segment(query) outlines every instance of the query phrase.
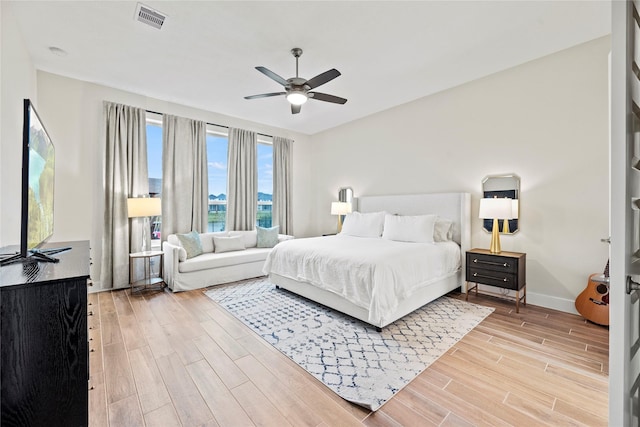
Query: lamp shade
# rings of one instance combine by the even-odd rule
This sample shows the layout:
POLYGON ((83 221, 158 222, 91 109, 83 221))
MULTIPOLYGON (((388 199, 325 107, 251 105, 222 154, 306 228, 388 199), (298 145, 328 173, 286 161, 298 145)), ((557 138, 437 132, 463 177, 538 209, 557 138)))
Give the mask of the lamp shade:
POLYGON ((480 200, 479 214, 479 218, 486 219, 513 219, 513 208, 512 199, 506 198, 484 198, 480 200))
POLYGON ((518 219, 519 217, 519 200, 517 199, 512 199, 512 214, 511 219, 518 219))
POLYGON ((345 215, 352 212, 352 207, 351 203, 345 202, 332 202, 331 207, 331 215, 345 215))
POLYGON ((128 218, 139 217, 143 217, 156 216, 161 215, 161 198, 128 198, 127 200, 128 218))
POLYGON ((301 105, 307 102, 308 98, 308 97, 305 92, 292 90, 287 94, 286 98, 291 104, 296 105, 301 105))

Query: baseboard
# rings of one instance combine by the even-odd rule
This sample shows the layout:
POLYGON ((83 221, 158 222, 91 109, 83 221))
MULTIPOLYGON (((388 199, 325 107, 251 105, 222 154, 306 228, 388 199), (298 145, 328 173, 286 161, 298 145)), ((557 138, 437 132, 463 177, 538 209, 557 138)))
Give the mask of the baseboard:
MULTIPOLYGON (((579 314, 575 308, 575 301, 573 300, 546 295, 527 291, 526 295, 528 304, 539 306, 564 312, 579 315, 579 314)), ((479 285, 479 289, 481 293, 484 291, 489 293, 494 296, 498 296, 502 295, 512 297, 510 298, 515 298, 515 291, 484 285, 479 285)))
POLYGON ((569 313, 579 315, 575 307, 575 301, 568 299, 555 297, 547 295, 528 292, 527 295, 527 302, 531 304, 569 313))

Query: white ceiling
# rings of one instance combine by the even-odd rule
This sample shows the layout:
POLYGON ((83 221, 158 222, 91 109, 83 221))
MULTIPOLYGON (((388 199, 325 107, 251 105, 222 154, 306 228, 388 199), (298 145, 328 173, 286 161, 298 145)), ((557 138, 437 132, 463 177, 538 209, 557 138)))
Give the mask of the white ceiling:
POLYGON ((12 1, 9 6, 36 67, 45 71, 307 134, 312 134, 517 65, 605 35, 610 33, 610 3, 606 1, 317 1, 143 1, 145 5, 169 15, 161 31, 134 20, 136 1, 12 1), (244 100, 246 95, 281 91, 282 87, 254 69, 259 64, 286 78, 295 76, 295 61, 289 52, 292 47, 300 47, 305 51, 300 60, 300 76, 308 79, 331 68, 337 68, 343 75, 316 90, 349 99, 344 106, 310 99, 298 115, 292 115, 284 97, 244 100), (65 49, 67 56, 52 55, 50 45, 65 49))

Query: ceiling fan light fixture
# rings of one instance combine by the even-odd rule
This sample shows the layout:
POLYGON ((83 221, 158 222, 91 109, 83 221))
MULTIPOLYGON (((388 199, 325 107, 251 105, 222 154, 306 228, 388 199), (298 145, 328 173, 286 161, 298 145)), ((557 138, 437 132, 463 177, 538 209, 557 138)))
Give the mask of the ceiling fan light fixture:
POLYGON ((289 93, 288 93, 286 97, 287 101, 291 103, 293 105, 301 105, 307 102, 308 98, 307 94, 303 92, 299 91, 293 91, 289 93))

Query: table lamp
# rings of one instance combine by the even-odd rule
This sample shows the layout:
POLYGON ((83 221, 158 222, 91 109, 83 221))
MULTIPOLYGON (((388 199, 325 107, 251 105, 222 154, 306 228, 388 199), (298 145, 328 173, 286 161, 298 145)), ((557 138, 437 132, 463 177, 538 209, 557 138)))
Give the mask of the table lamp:
POLYGON ((506 221, 512 218, 513 212, 513 208, 512 199, 506 198, 484 198, 480 200, 479 214, 479 218, 484 219, 493 219, 492 234, 492 238, 490 246, 490 253, 500 253, 501 251, 499 232, 499 225, 498 220, 502 219, 506 221))
POLYGON ((146 251, 146 234, 149 229, 149 216, 157 216, 161 215, 161 198, 139 197, 141 198, 128 198, 127 202, 128 218, 135 218, 140 217, 144 218, 144 224, 143 226, 141 251, 146 251))
MULTIPOLYGON (((510 219, 518 219, 519 217, 519 200, 517 199, 511 199, 512 203, 512 215, 510 219)), ((509 221, 510 220, 504 220, 503 223, 503 228, 502 233, 505 234, 510 234, 509 221)))
POLYGON ((352 212, 352 207, 351 203, 345 202, 332 202, 331 207, 331 215, 338 215, 338 227, 337 232, 340 233, 342 228, 342 216, 352 212))

